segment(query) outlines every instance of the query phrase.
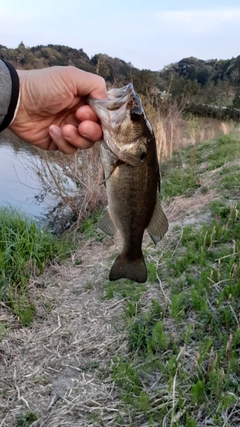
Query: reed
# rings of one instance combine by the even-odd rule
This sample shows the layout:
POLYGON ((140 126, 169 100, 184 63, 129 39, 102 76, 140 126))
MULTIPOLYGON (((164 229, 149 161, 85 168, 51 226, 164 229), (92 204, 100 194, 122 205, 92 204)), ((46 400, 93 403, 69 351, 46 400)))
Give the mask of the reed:
MULTIPOLYGON (((99 142, 92 149, 79 151, 74 156, 68 156, 59 152, 47 153, 39 150, 39 157, 33 158, 31 167, 33 174, 36 174, 41 181, 42 191, 39 197, 40 199, 46 197, 51 200, 54 213, 54 218, 61 219, 69 224, 69 218, 73 218, 70 222, 79 222, 87 218, 98 209, 106 205, 106 195, 103 183, 103 174, 100 160, 99 149, 99 142)), ((217 137, 233 131, 237 125, 233 123, 223 123, 214 119, 205 119, 183 114, 183 110, 178 107, 176 103, 170 103, 167 105, 162 105, 157 111, 149 104, 144 105, 148 117, 153 127, 156 139, 158 159, 160 164, 172 158, 174 152, 179 150, 184 147, 217 137)))

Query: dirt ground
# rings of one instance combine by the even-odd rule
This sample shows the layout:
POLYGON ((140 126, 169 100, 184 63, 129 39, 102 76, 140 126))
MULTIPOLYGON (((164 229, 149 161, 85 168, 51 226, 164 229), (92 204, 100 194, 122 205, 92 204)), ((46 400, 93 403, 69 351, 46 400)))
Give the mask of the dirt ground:
MULTIPOLYGON (((121 318, 124 301, 116 299, 108 300, 104 299, 104 288, 113 259, 113 254, 117 253, 119 245, 118 239, 112 240, 106 238, 103 242, 85 241, 77 251, 63 265, 51 265, 39 279, 30 283, 30 290, 37 308, 37 315, 31 327, 21 327, 5 305, 0 306, 0 319, 7 326, 0 342, 0 427, 18 426, 16 417, 33 411, 39 419, 30 425, 39 427, 80 426, 113 426, 116 414, 122 407, 112 377, 106 378, 106 371, 109 367, 113 356, 124 352, 126 344, 124 327, 121 318), (97 422, 101 418, 105 424, 97 422)), ((197 215, 209 201, 218 197, 211 189, 207 194, 197 194, 190 198, 178 197, 169 205, 164 207, 170 223, 170 234, 173 225, 187 221, 197 221, 197 215)), ((157 290, 147 284, 146 298, 152 298, 157 290)), ((146 235, 143 246, 153 246, 146 235)))

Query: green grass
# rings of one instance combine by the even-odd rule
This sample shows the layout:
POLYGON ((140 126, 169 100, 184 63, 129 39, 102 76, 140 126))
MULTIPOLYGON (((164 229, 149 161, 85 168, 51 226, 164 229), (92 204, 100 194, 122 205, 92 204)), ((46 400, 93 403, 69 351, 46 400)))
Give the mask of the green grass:
POLYGON ((131 426, 144 425, 148 426, 197 427, 204 425, 232 427, 240 424, 240 254, 240 203, 236 202, 240 187, 238 164, 228 164, 240 158, 239 139, 231 136, 225 136, 217 140, 175 153, 172 161, 163 165, 163 196, 168 199, 178 195, 188 195, 196 191, 196 182, 209 171, 221 167, 213 185, 220 192, 221 200, 210 202, 208 209, 211 215, 208 223, 189 225, 175 231, 162 254, 155 249, 151 256, 151 261, 147 263, 149 277, 148 286, 157 287, 161 279, 161 286, 165 291, 164 297, 159 292, 159 300, 154 299, 145 307, 142 296, 148 289, 127 281, 106 283, 106 298, 125 298, 125 306, 123 316, 127 338, 127 351, 113 358, 111 375, 123 405, 119 415, 121 419, 116 425, 127 425, 131 418, 131 426))
POLYGON ((216 169, 223 166, 227 163, 236 159, 240 157, 240 139, 230 135, 226 135, 217 139, 217 141, 214 145, 212 151, 207 155, 207 160, 209 164, 208 169, 216 169))
POLYGON ((180 168, 174 168, 166 177, 165 175, 161 191, 163 198, 172 197, 178 196, 183 194, 188 197, 192 196, 197 188, 199 187, 198 177, 194 168, 187 170, 180 168))
POLYGON ((18 212, 7 208, 0 208, 0 300, 10 306, 14 314, 19 317, 20 321, 23 325, 30 325, 36 312, 36 307, 29 297, 28 284, 30 278, 41 274, 48 263, 57 256, 60 259, 66 255, 69 249, 69 243, 59 240, 48 232, 37 227, 35 221, 30 220, 18 212))
MULTIPOLYGON (((212 206, 212 223, 199 227, 189 226, 184 229, 181 244, 171 257, 171 249, 166 256, 165 261, 167 274, 166 279, 171 278, 170 301, 167 311, 163 314, 163 307, 154 299, 147 311, 138 310, 130 315, 125 310, 125 317, 128 329, 128 355, 114 358, 112 376, 118 388, 123 402, 134 417, 150 425, 156 425, 189 426, 198 426, 198 417, 203 420, 211 419, 214 426, 223 426, 224 415, 239 402, 240 386, 240 325, 239 321, 240 305, 240 235, 239 216, 240 204, 232 207, 216 201, 212 206)), ((128 303, 134 300, 134 293, 128 293, 128 303)), ((176 247, 173 242, 172 251, 176 247)))
POLYGON ((223 167, 230 162, 240 158, 240 138, 229 135, 226 135, 215 140, 211 141, 191 147, 186 148, 180 151, 174 152, 171 160, 163 163, 161 167, 162 182, 161 191, 162 198, 166 199, 182 195, 187 197, 192 196, 199 187, 202 193, 206 193, 208 189, 205 187, 201 187, 202 176, 209 171, 222 167, 220 174, 222 178, 218 188, 227 196, 227 191, 233 186, 237 192, 239 188, 240 174, 238 165, 231 165, 231 167, 223 167))
POLYGON ((27 412, 26 415, 18 415, 16 418, 17 420, 15 425, 11 427, 30 427, 34 421, 36 421, 38 418, 35 413, 31 412, 27 412))
POLYGON ((221 172, 220 175, 221 180, 219 186, 219 191, 220 191, 224 194, 226 198, 230 198, 232 197, 236 198, 239 197, 240 187, 240 166, 236 165, 231 165, 231 167, 224 167, 221 172))
POLYGON ((103 233, 100 232, 97 226, 97 225, 103 214, 102 210, 99 209, 98 211, 85 220, 81 222, 80 227, 80 231, 86 239, 93 239, 98 242, 102 241, 103 237, 103 233))
POLYGON ((122 279, 112 282, 108 281, 105 286, 105 292, 104 299, 111 299, 113 298, 121 300, 122 298, 126 299, 126 303, 124 311, 127 318, 130 318, 136 315, 139 311, 141 307, 141 297, 146 290, 146 286, 143 284, 138 284, 127 279, 122 279))
POLYGON ((225 135, 214 140, 208 141, 203 144, 199 144, 196 146, 185 149, 183 153, 183 158, 190 162, 191 165, 200 165, 206 162, 206 169, 211 170, 216 169, 223 166, 227 163, 234 160, 240 156, 240 138, 232 135, 225 135))

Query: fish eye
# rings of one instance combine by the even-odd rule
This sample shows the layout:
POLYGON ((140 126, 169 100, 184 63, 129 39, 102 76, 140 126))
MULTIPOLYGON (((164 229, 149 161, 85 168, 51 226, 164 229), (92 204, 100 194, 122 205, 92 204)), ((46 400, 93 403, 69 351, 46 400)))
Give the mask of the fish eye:
POLYGON ((142 111, 132 109, 130 113, 131 115, 131 120, 134 121, 140 121, 142 116, 142 111))
POLYGON ((147 155, 145 152, 142 152, 140 158, 142 162, 144 161, 147 155))

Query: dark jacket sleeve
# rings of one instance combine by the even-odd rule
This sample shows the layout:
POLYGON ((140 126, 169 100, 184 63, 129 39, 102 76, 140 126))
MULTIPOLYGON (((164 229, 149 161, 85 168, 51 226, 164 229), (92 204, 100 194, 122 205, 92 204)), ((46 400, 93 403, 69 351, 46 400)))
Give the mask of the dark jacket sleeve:
POLYGON ((0 132, 9 126, 12 121, 14 117, 15 111, 17 107, 19 95, 19 80, 18 75, 13 65, 6 61, 0 59, 0 132))

